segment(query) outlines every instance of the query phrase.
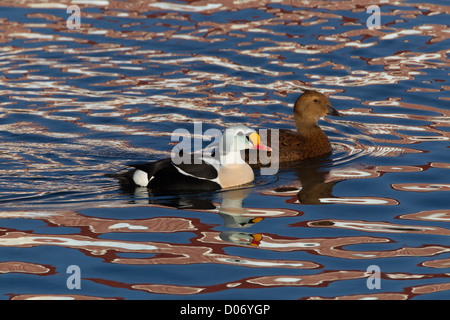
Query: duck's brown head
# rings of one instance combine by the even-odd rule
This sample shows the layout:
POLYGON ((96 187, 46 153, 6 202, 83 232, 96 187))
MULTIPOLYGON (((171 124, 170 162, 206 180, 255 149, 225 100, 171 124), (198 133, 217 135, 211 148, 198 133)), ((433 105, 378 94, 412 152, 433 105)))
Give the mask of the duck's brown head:
POLYGON ((320 117, 328 115, 337 116, 342 116, 339 112, 333 108, 330 102, 327 97, 323 94, 316 91, 307 90, 298 98, 294 106, 294 116, 297 122, 308 123, 312 125, 316 125, 320 117))

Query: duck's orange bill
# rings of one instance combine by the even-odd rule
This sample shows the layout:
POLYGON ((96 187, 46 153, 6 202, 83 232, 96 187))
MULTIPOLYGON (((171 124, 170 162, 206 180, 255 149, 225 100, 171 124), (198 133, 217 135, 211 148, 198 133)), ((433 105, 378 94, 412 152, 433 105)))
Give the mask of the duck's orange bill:
POLYGON ((255 132, 251 134, 250 133, 249 137, 253 144, 256 149, 268 151, 272 151, 273 150, 269 147, 260 142, 260 136, 255 132))

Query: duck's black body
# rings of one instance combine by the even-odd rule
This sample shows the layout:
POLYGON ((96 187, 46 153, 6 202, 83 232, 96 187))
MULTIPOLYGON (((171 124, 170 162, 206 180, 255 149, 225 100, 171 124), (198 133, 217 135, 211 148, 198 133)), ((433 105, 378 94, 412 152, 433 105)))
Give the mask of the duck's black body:
POLYGON ((133 174, 138 170, 146 173, 148 181, 147 188, 157 191, 171 191, 175 192, 184 191, 194 191, 217 190, 222 188, 217 181, 218 173, 214 166, 204 161, 198 164, 193 163, 189 164, 174 164, 170 158, 154 162, 143 164, 134 164, 129 166, 136 168, 133 174))

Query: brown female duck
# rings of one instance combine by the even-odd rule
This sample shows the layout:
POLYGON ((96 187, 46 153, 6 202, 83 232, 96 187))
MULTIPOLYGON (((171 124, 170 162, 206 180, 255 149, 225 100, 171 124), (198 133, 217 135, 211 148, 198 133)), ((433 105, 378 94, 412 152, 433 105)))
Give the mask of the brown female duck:
MULTIPOLYGON (((328 115, 337 116, 341 116, 339 112, 334 109, 326 96, 316 91, 307 90, 296 101, 294 107, 294 118, 297 132, 287 129, 279 129, 279 137, 278 156, 273 146, 274 151, 268 152, 267 157, 272 161, 277 161, 280 167, 285 167, 299 161, 322 157, 328 155, 332 152, 331 144, 327 136, 318 124, 318 120, 322 117, 328 115)), ((254 169, 262 166, 258 156, 255 162, 256 152, 246 152, 246 160, 254 169)), ((266 136, 260 129, 261 140, 267 142, 268 147, 272 145, 271 136, 271 130, 269 129, 266 136)))

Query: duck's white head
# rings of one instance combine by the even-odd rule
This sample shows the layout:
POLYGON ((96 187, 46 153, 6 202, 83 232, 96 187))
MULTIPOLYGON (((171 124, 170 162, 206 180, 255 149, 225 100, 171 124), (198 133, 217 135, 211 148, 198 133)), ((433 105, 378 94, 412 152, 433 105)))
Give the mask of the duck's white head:
POLYGON ((221 137, 219 145, 220 161, 223 164, 240 164, 245 163, 241 156, 241 150, 252 149, 271 150, 270 148, 261 143, 260 138, 256 131, 243 125, 234 125, 234 126, 227 128, 221 137))

